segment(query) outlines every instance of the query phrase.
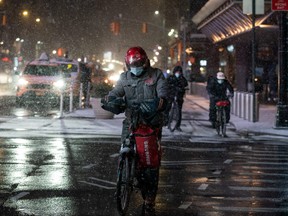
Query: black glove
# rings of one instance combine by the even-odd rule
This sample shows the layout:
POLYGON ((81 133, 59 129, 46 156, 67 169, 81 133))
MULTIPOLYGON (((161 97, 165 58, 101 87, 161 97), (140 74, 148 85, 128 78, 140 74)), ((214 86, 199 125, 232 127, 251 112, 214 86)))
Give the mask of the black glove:
POLYGON ((126 105, 124 100, 122 99, 124 98, 110 97, 110 96, 101 99, 102 106, 101 107, 105 110, 109 111, 115 114, 119 114, 125 111, 126 105))

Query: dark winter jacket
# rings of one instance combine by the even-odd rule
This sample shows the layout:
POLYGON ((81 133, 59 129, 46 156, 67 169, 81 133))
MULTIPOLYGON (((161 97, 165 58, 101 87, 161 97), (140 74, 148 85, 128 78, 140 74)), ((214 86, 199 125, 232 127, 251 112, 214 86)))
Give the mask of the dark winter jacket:
POLYGON ((175 75, 170 75, 167 79, 169 87, 169 99, 172 100, 173 100, 175 96, 178 98, 183 98, 187 87, 188 85, 188 83, 186 79, 183 75, 179 75, 181 76, 177 78, 175 75))
POLYGON ((212 97, 217 100, 218 99, 227 99, 227 89, 230 93, 232 97, 234 95, 234 91, 232 85, 227 81, 229 80, 223 80, 225 81, 221 84, 218 83, 216 78, 210 78, 208 83, 207 84, 206 88, 208 93, 211 99, 211 97, 212 97))
POLYGON ((114 89, 109 92, 109 96, 116 97, 124 97, 127 105, 127 109, 125 111, 125 116, 129 119, 131 119, 131 109, 128 108, 134 103, 140 103, 144 101, 154 100, 157 98, 161 98, 167 100, 168 96, 168 88, 167 81, 164 76, 161 70, 156 68, 149 67, 142 75, 138 77, 133 75, 130 71, 123 72, 120 76, 120 78, 117 83, 114 89))

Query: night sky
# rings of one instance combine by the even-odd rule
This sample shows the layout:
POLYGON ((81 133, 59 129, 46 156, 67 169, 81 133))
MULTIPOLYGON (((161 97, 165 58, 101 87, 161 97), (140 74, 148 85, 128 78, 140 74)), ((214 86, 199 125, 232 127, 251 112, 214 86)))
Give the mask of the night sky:
POLYGON ((41 0, 7 0, 6 5, 1 7, 6 10, 8 17, 8 24, 6 30, 11 41, 15 40, 14 37, 28 38, 23 46, 23 52, 32 58, 34 52, 33 48, 35 43, 39 40, 44 42, 43 51, 50 52, 54 49, 62 47, 69 51, 71 57, 77 57, 81 55, 89 56, 95 54, 98 58, 102 58, 104 51, 113 51, 118 56, 118 60, 122 60, 124 54, 129 47, 138 45, 143 47, 147 51, 148 55, 155 47, 163 41, 164 34, 163 29, 164 22, 165 24, 165 36, 170 28, 178 28, 179 18, 183 15, 178 11, 184 11, 189 9, 189 0, 180 0, 176 1, 172 0, 51 0, 47 1, 41 0), (116 36, 110 30, 110 23, 114 21, 120 22, 120 34, 116 36), (25 9, 31 11, 30 18, 24 20, 19 13, 25 9), (141 31, 143 21, 148 23, 148 33, 144 34, 141 31), (36 25, 33 18, 37 16, 41 17, 41 23, 36 25), (153 12, 158 9, 162 15, 156 16, 153 12), (165 13, 165 23, 164 21, 163 11, 165 13))

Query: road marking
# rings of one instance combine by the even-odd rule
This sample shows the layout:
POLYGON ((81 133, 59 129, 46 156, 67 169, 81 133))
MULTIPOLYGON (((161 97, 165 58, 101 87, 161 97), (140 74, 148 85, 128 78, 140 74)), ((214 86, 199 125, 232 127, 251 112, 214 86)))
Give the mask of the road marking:
POLYGON ((226 148, 188 148, 173 146, 163 146, 163 148, 168 149, 178 150, 181 151, 185 151, 200 152, 216 152, 221 151, 223 152, 227 150, 226 148))
POLYGON ((222 200, 241 201, 267 201, 277 203, 282 202, 286 199, 284 198, 285 199, 279 198, 272 198, 262 197, 264 198, 258 197, 225 197, 219 196, 221 197, 210 197, 213 199, 222 200))
POLYGON ((90 164, 81 168, 84 169, 89 169, 93 167, 94 166, 96 166, 96 164, 90 164))
POLYGON ((213 172, 212 173, 212 174, 217 175, 221 174, 223 172, 221 170, 217 170, 213 172))
POLYGON ((285 167, 286 166, 282 167, 267 167, 251 166, 242 166, 243 169, 256 170, 273 170, 273 171, 277 170, 281 171, 280 170, 284 171, 283 170, 287 171, 285 170, 287 170, 287 166, 285 167))
POLYGON ((230 159, 228 159, 224 161, 224 164, 229 164, 234 160, 230 159))
POLYGON ((247 164, 251 164, 264 165, 278 165, 283 166, 284 165, 288 165, 288 163, 282 162, 277 163, 275 162, 262 162, 251 161, 247 162, 247 164))
POLYGON ((184 202, 177 208, 183 209, 187 209, 192 203, 193 202, 184 202))
POLYGON ((238 171, 238 175, 254 176, 258 175, 265 176, 277 176, 288 177, 288 174, 284 173, 285 174, 279 173, 269 173, 261 172, 257 171, 259 172, 249 173, 244 173, 240 172, 240 174, 238 171))
POLYGON ((198 188, 198 190, 206 190, 209 185, 207 184, 201 184, 198 188))
POLYGON ((110 187, 98 184, 92 183, 85 181, 79 181, 79 182, 90 185, 105 189, 112 190, 110 189, 114 189, 117 187, 110 187))
POLYGON ((283 192, 287 191, 287 188, 280 188, 264 187, 243 187, 233 186, 229 186, 229 188, 233 190, 246 191, 270 191, 283 192))
POLYGON ((225 207, 213 206, 214 209, 222 211, 226 211, 241 212, 260 212, 265 213, 272 212, 270 213, 277 212, 288 212, 288 209, 286 208, 278 208, 280 207, 274 208, 262 208, 252 207, 254 208, 248 207, 225 207))
POLYGON ((90 179, 101 182, 107 183, 113 185, 117 185, 117 183, 115 182, 113 182, 101 179, 93 177, 89 177, 89 179, 90 179))
POLYGON ((256 153, 248 154, 247 153, 245 154, 253 158, 260 157, 265 157, 265 160, 271 158, 271 159, 275 158, 276 159, 280 157, 286 158, 287 156, 286 152, 285 154, 272 154, 274 155, 268 154, 264 154, 260 153, 254 154, 256 153))
POLYGON ((181 165, 196 165, 207 164, 211 164, 211 162, 207 160, 193 160, 189 161, 161 161, 161 165, 166 166, 181 165))
MULTIPOLYGON (((261 179, 257 179, 257 183, 275 183, 280 184, 282 183, 283 185, 283 180, 275 180, 261 179)), ((251 178, 252 179, 234 179, 232 180, 236 182, 249 183, 255 181, 251 178)))
POLYGON ((109 156, 112 158, 115 158, 119 156, 119 153, 116 153, 109 156))
POLYGON ((29 192, 22 192, 10 198, 11 201, 16 201, 21 198, 31 193, 29 192))

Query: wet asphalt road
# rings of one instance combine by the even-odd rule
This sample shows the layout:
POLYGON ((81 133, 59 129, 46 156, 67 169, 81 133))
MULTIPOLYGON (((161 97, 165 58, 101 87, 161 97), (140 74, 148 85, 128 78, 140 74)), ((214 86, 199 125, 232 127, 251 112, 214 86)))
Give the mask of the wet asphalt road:
MULTIPOLYGON (((158 216, 174 215, 225 216, 255 215, 268 216, 288 215, 287 198, 288 168, 287 153, 288 149, 286 140, 279 138, 258 138, 246 140, 240 140, 217 139, 212 142, 203 137, 195 137, 192 141, 186 140, 174 142, 168 141, 163 144, 164 150, 160 175, 159 190, 156 208, 158 216)), ((114 198, 119 140, 97 139, 67 139, 63 138, 35 139, 7 139, 0 140, 0 199, 3 204, 0 215, 117 215, 114 198)), ((138 193, 133 196, 129 215, 140 215, 142 202, 140 194, 138 193)))

